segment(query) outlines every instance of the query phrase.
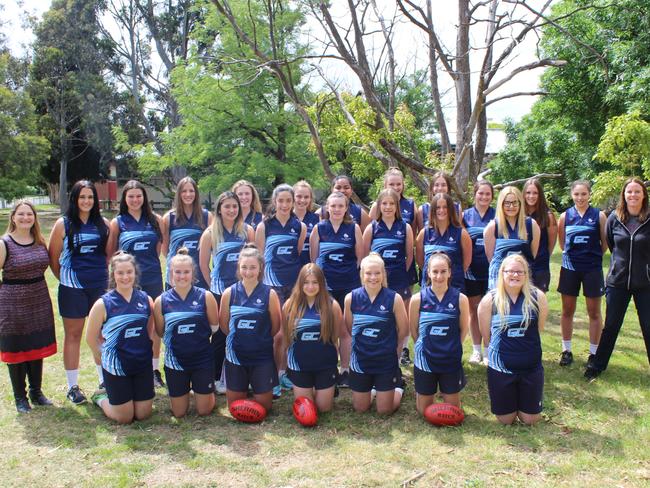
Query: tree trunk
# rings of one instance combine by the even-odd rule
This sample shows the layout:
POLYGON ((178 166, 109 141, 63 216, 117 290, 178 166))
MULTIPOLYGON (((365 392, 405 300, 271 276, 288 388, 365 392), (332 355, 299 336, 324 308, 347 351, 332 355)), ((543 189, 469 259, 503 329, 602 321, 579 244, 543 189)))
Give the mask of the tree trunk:
POLYGON ((455 81, 456 103, 457 107, 456 142, 455 154, 457 170, 454 175, 458 185, 464 192, 467 188, 469 178, 470 150, 464 150, 466 145, 471 144, 472 132, 468 126, 470 121, 472 109, 470 66, 469 51, 470 47, 469 38, 469 31, 471 19, 469 9, 469 0, 458 0, 458 7, 459 23, 457 32, 456 55, 456 69, 457 77, 455 81))

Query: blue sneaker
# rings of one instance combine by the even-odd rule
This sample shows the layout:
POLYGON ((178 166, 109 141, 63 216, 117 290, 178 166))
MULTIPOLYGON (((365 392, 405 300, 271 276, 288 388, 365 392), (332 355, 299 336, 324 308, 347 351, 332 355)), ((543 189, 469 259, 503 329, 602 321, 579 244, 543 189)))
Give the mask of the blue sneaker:
POLYGON ((285 373, 283 374, 282 374, 279 380, 280 387, 284 390, 292 390, 293 388, 293 384, 286 373, 285 373))

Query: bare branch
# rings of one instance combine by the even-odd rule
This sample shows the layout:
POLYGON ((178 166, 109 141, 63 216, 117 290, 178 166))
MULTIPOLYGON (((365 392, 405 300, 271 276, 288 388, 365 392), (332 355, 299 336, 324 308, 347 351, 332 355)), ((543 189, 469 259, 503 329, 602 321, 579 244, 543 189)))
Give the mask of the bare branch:
POLYGON ((502 100, 522 96, 539 96, 548 95, 548 91, 533 91, 529 92, 519 92, 513 93, 495 98, 485 102, 484 106, 488 107, 487 106, 502 100))
MULTIPOLYGON (((499 190, 507 186, 512 186, 524 183, 532 178, 543 179, 556 179, 564 176, 561 174, 545 173, 542 173, 520 179, 514 180, 507 182, 493 185, 495 189, 499 190)), ((488 174, 484 172, 483 174, 488 174)))
POLYGON ((543 59, 516 68, 505 77, 485 90, 484 95, 488 95, 512 79, 517 75, 523 72, 542 67, 552 66, 555 67, 561 67, 566 65, 568 61, 562 60, 543 59))

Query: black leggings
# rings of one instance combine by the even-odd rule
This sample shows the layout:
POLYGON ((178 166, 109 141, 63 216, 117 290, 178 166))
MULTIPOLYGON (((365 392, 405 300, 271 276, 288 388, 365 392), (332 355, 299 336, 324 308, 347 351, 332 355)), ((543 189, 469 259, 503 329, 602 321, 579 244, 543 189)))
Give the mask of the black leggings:
POLYGON ((28 379, 30 392, 40 392, 42 386, 43 364, 43 359, 28 361, 22 363, 8 364, 9 374, 15 399, 22 399, 26 398, 26 378, 28 379))

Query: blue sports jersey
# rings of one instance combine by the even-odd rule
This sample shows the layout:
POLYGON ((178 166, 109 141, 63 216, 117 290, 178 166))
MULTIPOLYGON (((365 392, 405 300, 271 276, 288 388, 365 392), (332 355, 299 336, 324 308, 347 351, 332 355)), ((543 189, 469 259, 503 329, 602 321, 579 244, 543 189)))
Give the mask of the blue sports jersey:
POLYGON ((223 240, 213 251, 212 260, 211 281, 210 290, 217 295, 222 295, 227 288, 237 282, 237 265, 240 252, 247 240, 247 227, 245 224, 243 236, 235 234, 223 227, 223 240))
POLYGON ((212 332, 207 315, 206 306, 206 290, 193 286, 185 298, 181 298, 173 288, 164 292, 161 296, 161 309, 165 325, 163 339, 165 346, 165 367, 176 370, 190 370, 210 368, 214 368, 214 356, 210 340, 212 332))
POLYGON ((349 209, 348 211, 350 215, 354 222, 360 226, 361 226, 362 213, 362 209, 360 205, 353 203, 350 199, 349 201, 349 209))
POLYGON ((118 248, 134 256, 139 267, 141 276, 140 281, 141 285, 146 285, 154 283, 162 283, 162 275, 158 250, 157 246, 160 241, 159 237, 152 225, 143 215, 138 222, 131 214, 117 215, 117 222, 119 230, 118 248))
POLYGON ((126 376, 152 370, 152 343, 147 328, 151 312, 148 295, 143 291, 134 289, 130 300, 128 303, 123 296, 114 289, 101 296, 106 312, 106 319, 102 326, 101 333, 104 341, 101 347, 102 356, 101 360, 103 369, 116 376, 126 376))
POLYGON ((265 240, 264 257, 265 261, 264 272, 264 283, 273 287, 293 286, 300 270, 300 251, 297 246, 301 231, 301 221, 292 214, 284 226, 276 217, 264 221, 265 229, 265 240))
POLYGON ((548 228, 540 228, 540 237, 538 250, 537 254, 534 259, 531 268, 531 272, 544 271, 550 271, 550 255, 548 247, 549 245, 549 241, 548 228))
POLYGON ((389 230, 383 220, 380 221, 372 220, 372 234, 371 251, 377 252, 382 258, 384 262, 387 274, 388 287, 394 291, 401 292, 410 286, 410 277, 407 272, 406 263, 406 223, 396 219, 389 230))
POLYGON ((342 223, 336 232, 329 220, 322 220, 317 225, 320 243, 317 263, 322 269, 326 279, 328 290, 349 290, 360 286, 360 281, 355 250, 356 239, 354 223, 342 223))
MULTIPOLYGON (((202 208, 202 219, 203 227, 195 223, 191 215, 183 225, 177 226, 175 212, 171 211, 169 215, 169 247, 167 257, 167 283, 171 283, 170 266, 171 258, 175 256, 180 248, 185 247, 188 251, 194 262, 197 270, 199 269, 199 244, 201 236, 208 223, 208 211, 202 208)), ((207 290, 209 287, 205 282, 201 273, 197 273, 197 281, 196 285, 207 290)))
POLYGON ((68 234, 71 224, 66 216, 64 219, 64 235, 62 251, 59 258, 60 270, 60 283, 65 286, 78 289, 87 288, 106 288, 108 283, 108 270, 105 249, 102 245, 102 238, 96 225, 90 221, 82 224, 78 232, 73 234, 73 248, 70 252, 68 245, 68 234))
POLYGON ((590 205, 582 217, 574 206, 568 209, 565 213, 564 223, 565 227, 565 235, 564 250, 562 256, 562 267, 572 271, 587 272, 602 269, 602 251, 600 239, 600 211, 590 205))
POLYGON ((510 312, 504 321, 505 327, 503 327, 501 318, 493 305, 491 324, 491 335, 488 350, 489 367, 503 373, 523 373, 536 370, 542 366, 542 352, 538 324, 538 315, 534 313, 527 327, 523 321, 522 308, 524 295, 520 294, 515 303, 510 302, 510 312))
POLYGON ((496 285, 500 266, 504 259, 511 254, 522 254, 528 262, 530 267, 533 260, 531 246, 533 237, 532 224, 532 218, 526 217, 525 223, 527 234, 527 240, 525 241, 518 238, 518 224, 513 230, 507 222, 507 227, 509 238, 503 238, 498 233, 498 225, 495 220, 494 234, 496 239, 494 253, 489 265, 489 275, 488 288, 493 290, 496 285))
POLYGON ((364 287, 363 286, 352 291, 350 307, 353 319, 352 328, 352 348, 350 362, 351 370, 358 373, 375 374, 391 373, 398 367, 397 348, 397 333, 395 316, 393 310, 396 292, 383 287, 372 303, 364 287))
POLYGON ((414 200, 402 197, 400 199, 400 209, 402 220, 406 223, 412 225, 415 219, 415 204, 414 200))
POLYGON ((459 301, 460 291, 455 288, 449 288, 440 302, 430 287, 421 288, 418 329, 418 338, 415 343, 414 348, 415 352, 414 365, 422 371, 436 373, 452 373, 458 371, 462 366, 461 361, 463 352, 460 337, 460 310, 459 301))
POLYGON ((464 280, 463 259, 461 242, 462 228, 456 227, 450 225, 445 232, 441 235, 432 227, 425 227, 423 239, 424 255, 424 262, 422 271, 421 288, 426 287, 428 260, 434 251, 441 251, 445 252, 452 262, 452 267, 451 286, 457 288, 462 291, 464 290, 464 280))
MULTIPOLYGON (((430 202, 425 202, 424 204, 420 205, 419 209, 422 213, 423 221, 423 226, 426 228, 429 222, 430 208, 430 202)), ((456 213, 459 218, 461 217, 461 208, 460 203, 454 202, 454 208, 456 213)))
POLYGON ((259 212, 251 211, 250 211, 246 217, 244 219, 244 223, 245 223, 251 226, 254 230, 256 229, 258 224, 263 221, 263 214, 259 212))
MULTIPOLYGON (((303 316, 296 325, 295 330, 295 336, 288 350, 288 367, 294 371, 302 371, 311 372, 334 368, 336 367, 338 360, 337 350, 333 343, 326 343, 321 340, 321 325, 320 314, 315 305, 307 308, 303 316)), ((333 324, 335 327, 339 324, 333 324)))
POLYGON ((485 228, 491 220, 495 218, 496 210, 490 206, 482 217, 479 212, 475 207, 471 207, 463 213, 463 223, 472 241, 472 260, 469 268, 465 274, 466 279, 474 281, 483 281, 488 279, 488 270, 489 264, 485 253, 483 232, 485 228))
POLYGON ((273 338, 271 334, 272 325, 269 310, 269 298, 271 287, 260 282, 249 297, 241 280, 231 287, 229 332, 226 342, 226 359, 233 364, 245 366, 253 366, 263 364, 273 360, 273 338))
POLYGON ((306 213, 302 221, 306 226, 306 235, 302 250, 300 256, 300 265, 301 267, 311 262, 310 253, 309 240, 313 229, 318 223, 320 219, 320 216, 314 212, 306 212, 306 213))

